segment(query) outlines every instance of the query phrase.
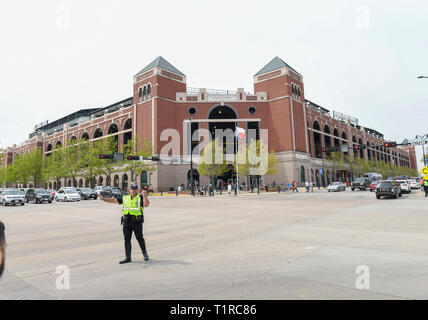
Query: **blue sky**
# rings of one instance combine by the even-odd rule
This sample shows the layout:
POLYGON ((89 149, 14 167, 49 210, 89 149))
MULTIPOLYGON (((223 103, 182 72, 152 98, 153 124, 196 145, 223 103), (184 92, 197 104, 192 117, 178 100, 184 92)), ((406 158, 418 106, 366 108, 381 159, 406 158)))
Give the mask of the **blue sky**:
POLYGON ((24 141, 35 125, 46 120, 52 121, 78 109, 104 106, 132 95, 132 76, 160 54, 186 75, 188 86, 233 90, 242 86, 247 91, 253 91, 252 76, 276 55, 280 57, 303 75, 307 98, 329 109, 353 115, 359 119, 361 125, 373 128, 385 134, 386 138, 398 141, 428 132, 428 79, 417 79, 418 74, 428 75, 428 42, 425 37, 428 26, 428 3, 423 1, 286 1, 156 1, 10 1, 0 3, 0 33, 2 44, 0 64, 0 147, 24 141))

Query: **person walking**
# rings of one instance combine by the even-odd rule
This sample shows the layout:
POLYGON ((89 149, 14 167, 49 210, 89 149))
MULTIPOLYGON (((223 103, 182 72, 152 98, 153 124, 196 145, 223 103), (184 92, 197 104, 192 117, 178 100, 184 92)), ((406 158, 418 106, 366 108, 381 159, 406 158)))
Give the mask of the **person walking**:
POLYGON ((310 184, 311 192, 313 192, 313 181, 311 181, 310 184))
POLYGON ((425 197, 427 197, 428 195, 428 180, 424 180, 424 185, 425 197))
POLYGON ((143 213, 145 207, 149 207, 150 203, 147 197, 147 191, 143 190, 139 193, 137 184, 133 183, 130 187, 130 195, 126 195, 121 198, 120 197, 114 198, 104 198, 100 192, 99 198, 105 202, 110 203, 117 203, 123 206, 122 211, 123 215, 121 219, 121 224, 123 225, 123 229, 125 252, 125 259, 118 263, 122 264, 131 262, 131 243, 132 231, 134 233, 142 252, 145 261, 149 260, 143 235, 143 227, 144 217, 143 213))
POLYGON ((227 187, 227 191, 229 195, 231 194, 232 188, 231 184, 229 183, 227 187))
POLYGON ((285 187, 285 185, 283 182, 282 185, 282 192, 285 192, 286 191, 285 187))
POLYGON ((309 181, 307 181, 305 182, 306 192, 309 192, 309 188, 310 186, 309 181))
POLYGON ((289 181, 287 185, 287 191, 288 189, 289 191, 291 186, 289 181))

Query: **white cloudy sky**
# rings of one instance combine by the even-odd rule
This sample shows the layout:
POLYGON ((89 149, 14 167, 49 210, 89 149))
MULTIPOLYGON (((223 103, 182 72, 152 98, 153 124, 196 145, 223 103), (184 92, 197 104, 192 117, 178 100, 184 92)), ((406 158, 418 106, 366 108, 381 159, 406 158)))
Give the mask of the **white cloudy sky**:
POLYGON ((24 141, 35 125, 45 120, 53 121, 79 109, 105 106, 132 95, 132 76, 160 54, 187 75, 188 86, 233 90, 241 86, 252 92, 252 76, 276 55, 303 74, 307 98, 327 108, 350 114, 360 119, 362 125, 380 130, 388 138, 398 141, 428 132, 428 79, 417 79, 418 74, 428 75, 428 2, 411 0, 403 1, 374 1, 312 0, 288 1, 232 0, 205 1, 201 0, 113 1, 66 1, 17 1, 0 2, 0 147, 24 141))

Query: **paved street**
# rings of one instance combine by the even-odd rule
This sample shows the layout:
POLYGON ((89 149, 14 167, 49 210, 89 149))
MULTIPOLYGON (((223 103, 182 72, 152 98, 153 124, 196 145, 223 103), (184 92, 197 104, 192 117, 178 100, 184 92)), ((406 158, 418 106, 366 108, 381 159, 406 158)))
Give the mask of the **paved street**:
POLYGON ((6 270, 0 282, 0 298, 5 299, 428 299, 428 200, 417 190, 396 200, 388 199, 376 200, 374 192, 354 192, 328 193, 322 190, 315 193, 244 195, 238 197, 225 195, 213 197, 151 197, 151 207, 146 210, 144 232, 151 261, 144 262, 136 241, 133 237, 133 263, 122 265, 117 264, 124 257, 123 240, 120 223, 121 207, 99 201, 82 201, 78 203, 29 204, 22 207, 0 207, 0 219, 5 223, 8 245, 6 270), (366 265, 370 271, 370 290, 356 290, 356 267, 366 265), (61 264, 70 268, 70 289, 56 289, 57 269, 61 264))

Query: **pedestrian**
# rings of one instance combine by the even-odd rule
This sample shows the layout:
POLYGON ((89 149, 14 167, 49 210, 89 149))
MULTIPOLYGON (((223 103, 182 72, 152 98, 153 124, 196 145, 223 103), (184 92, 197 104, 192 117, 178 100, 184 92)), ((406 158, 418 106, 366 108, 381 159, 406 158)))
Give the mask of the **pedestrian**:
POLYGON ((307 181, 305 182, 306 192, 309 192, 309 188, 310 186, 309 181, 307 181))
POLYGON ((428 195, 428 180, 424 180, 424 185, 425 197, 427 197, 428 195))
POLYGON ((123 225, 123 229, 125 252, 125 259, 118 263, 122 264, 131 262, 131 243, 132 231, 134 233, 142 252, 145 261, 149 261, 149 256, 148 256, 143 235, 144 208, 149 206, 150 203, 147 197, 147 191, 143 190, 138 194, 138 184, 131 184, 130 191, 130 195, 114 198, 105 198, 100 194, 99 198, 104 201, 110 203, 117 203, 123 206, 122 211, 123 215, 120 223, 123 225))
POLYGON ((285 185, 283 182, 282 185, 282 192, 285 192, 286 191, 285 187, 285 185))
POLYGON ((0 279, 5 267, 6 253, 6 247, 7 247, 5 235, 5 228, 4 224, 0 221, 0 279))
POLYGON ((209 187, 209 196, 214 196, 214 189, 212 184, 210 182, 209 187))
POLYGON ((293 179, 293 193, 295 189, 296 193, 298 193, 297 184, 293 179))
POLYGON ((311 192, 313 192, 313 181, 311 181, 310 184, 311 192))
POLYGON ((291 186, 289 181, 287 185, 287 190, 290 190, 290 186, 291 186))
POLYGON ((230 183, 229 183, 227 187, 228 194, 230 195, 231 193, 232 187, 230 183))

